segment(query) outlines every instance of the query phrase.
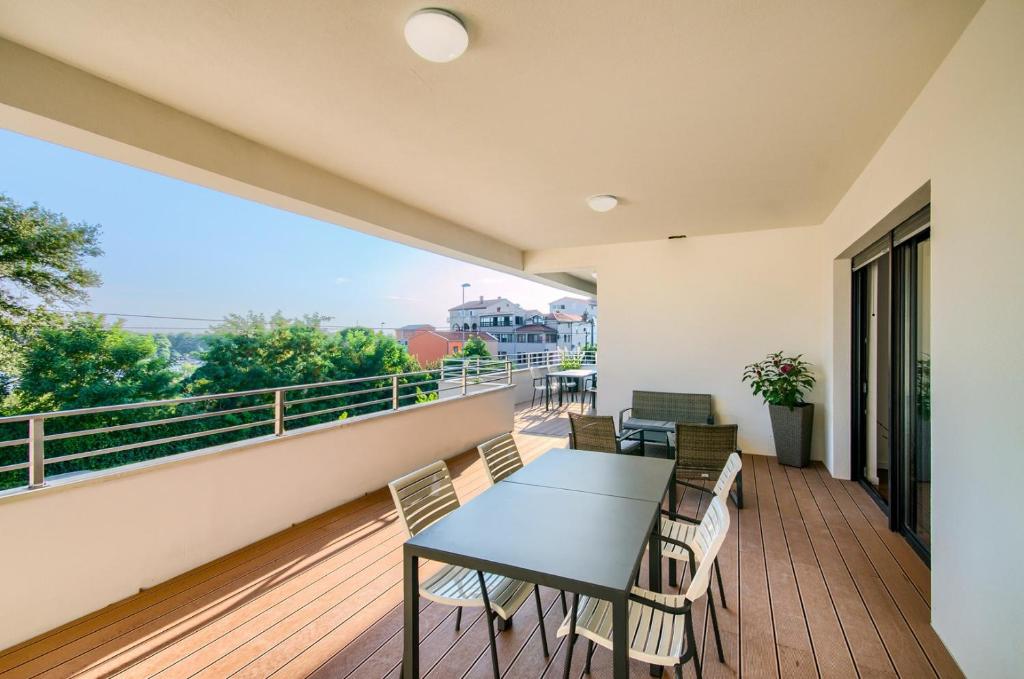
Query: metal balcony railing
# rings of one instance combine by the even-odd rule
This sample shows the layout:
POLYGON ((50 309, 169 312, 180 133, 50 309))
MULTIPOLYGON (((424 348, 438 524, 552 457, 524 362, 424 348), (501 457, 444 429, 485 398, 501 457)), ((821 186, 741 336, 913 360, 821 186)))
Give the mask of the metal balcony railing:
POLYGON ((34 488, 46 484, 47 469, 58 464, 58 473, 89 471, 174 455, 216 445, 270 435, 280 436, 312 425, 389 410, 396 411, 419 402, 466 396, 477 385, 511 384, 512 362, 504 358, 448 361, 439 369, 172 399, 0 417, 0 490, 11 487, 34 488), (27 483, 9 483, 11 473, 24 475, 27 469, 27 483), (123 455, 113 460, 110 456, 138 451, 148 448, 148 454, 123 455), (84 468, 69 468, 74 461, 86 462, 84 468))

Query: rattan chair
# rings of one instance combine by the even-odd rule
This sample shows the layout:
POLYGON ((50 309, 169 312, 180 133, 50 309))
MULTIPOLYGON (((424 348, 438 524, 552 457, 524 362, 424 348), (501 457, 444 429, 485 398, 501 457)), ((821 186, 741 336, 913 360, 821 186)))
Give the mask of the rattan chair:
MULTIPOLYGON (((669 667, 675 666, 676 679, 682 678, 682 666, 693 658, 697 678, 702 679, 702 668, 693 627, 693 605, 708 591, 712 566, 728 532, 730 521, 729 512, 720 498, 714 497, 691 543, 685 547, 692 550, 695 558, 690 561, 690 583, 683 595, 662 594, 634 587, 630 595, 628 619, 630 623, 629 637, 630 641, 629 656, 642 662, 669 667)), ((569 677, 574 643, 577 635, 588 639, 585 673, 590 673, 591 659, 597 645, 612 650, 612 611, 610 602, 575 594, 570 612, 557 631, 558 637, 569 637, 563 676, 569 677)), ((719 662, 725 662, 718 629, 717 615, 713 601, 709 595, 707 604, 715 634, 719 662)))
MULTIPOLYGON (((702 484, 691 483, 693 480, 704 481, 718 478, 732 454, 741 452, 737 446, 738 429, 737 425, 707 425, 677 424, 674 444, 676 456, 676 481, 682 485, 709 492, 702 484)), ((736 478, 736 494, 732 497, 737 507, 742 508, 743 499, 742 490, 742 470, 736 478)))
MULTIPOLYGON (((483 607, 486 613, 493 671, 496 679, 500 676, 495 642, 494 621, 496 617, 502 629, 529 597, 532 588, 537 607, 544 655, 549 655, 543 624, 543 613, 538 586, 503 576, 447 564, 420 585, 419 595, 431 601, 457 607, 455 630, 460 628, 463 607, 483 607)), ((438 461, 388 484, 401 520, 410 537, 414 536, 460 506, 448 469, 443 461, 438 461)))
POLYGON ((616 433, 614 419, 610 416, 597 416, 569 413, 571 433, 570 447, 575 449, 599 452, 634 454, 642 454, 643 440, 641 431, 639 440, 629 439, 635 432, 616 433))
POLYGON ((523 462, 512 433, 505 433, 476 446, 483 462, 485 469, 492 484, 497 483, 523 467, 523 462))

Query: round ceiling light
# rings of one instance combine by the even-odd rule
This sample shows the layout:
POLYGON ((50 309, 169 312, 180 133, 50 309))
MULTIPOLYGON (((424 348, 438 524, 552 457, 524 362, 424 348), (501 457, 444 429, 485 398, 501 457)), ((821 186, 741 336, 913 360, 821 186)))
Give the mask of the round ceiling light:
POLYGON ((412 50, 421 57, 431 62, 442 63, 450 62, 462 55, 468 47, 469 38, 467 30, 461 20, 454 14, 443 9, 427 8, 415 12, 406 22, 404 32, 405 39, 412 50))
POLYGON ((607 212, 615 208, 618 204, 618 199, 616 196, 608 194, 603 194, 599 195, 595 195, 587 198, 587 205, 593 210, 597 212, 607 212))

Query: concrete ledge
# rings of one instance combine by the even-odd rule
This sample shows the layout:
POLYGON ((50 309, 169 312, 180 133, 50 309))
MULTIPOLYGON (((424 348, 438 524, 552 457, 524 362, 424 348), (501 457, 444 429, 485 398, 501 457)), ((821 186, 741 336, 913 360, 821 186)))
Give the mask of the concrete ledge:
POLYGON ((351 420, 311 427, 280 437, 266 437, 129 466, 86 477, 73 477, 43 488, 7 497, 0 505, 0 533, 4 538, 4 557, 0 561, 0 648, 5 648, 157 584, 383 486, 392 479, 435 460, 450 457, 513 427, 514 389, 501 386, 463 398, 449 399, 351 420))

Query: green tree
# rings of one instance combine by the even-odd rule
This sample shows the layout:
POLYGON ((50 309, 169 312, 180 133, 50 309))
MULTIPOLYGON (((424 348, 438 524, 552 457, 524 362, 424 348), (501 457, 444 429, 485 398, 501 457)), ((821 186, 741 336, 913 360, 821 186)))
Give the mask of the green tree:
POLYGON ((0 374, 0 390, 9 391, 14 383, 12 375, 17 372, 26 343, 43 328, 57 321, 51 307, 57 303, 76 303, 87 298, 87 289, 101 284, 99 275, 85 266, 85 259, 103 254, 98 244, 99 226, 85 223, 72 223, 64 215, 46 210, 36 204, 25 208, 0 193, 0 374))
POLYGON ((66 322, 41 329, 27 346, 15 397, 19 411, 60 410, 119 404, 173 397, 178 389, 167 358, 159 354, 157 343, 152 336, 135 334, 125 330, 119 322, 111 327, 104 327, 103 316, 81 314, 66 322))
MULTIPOLYGON (((75 409, 162 399, 176 396, 178 385, 165 357, 159 356, 157 343, 151 336, 134 334, 123 329, 119 323, 107 329, 102 317, 84 314, 40 330, 26 346, 16 390, 3 400, 3 414, 75 409)), ((47 457, 111 448, 184 432, 187 424, 160 425, 155 429, 130 427, 123 430, 46 442, 47 457)), ((180 414, 165 406, 132 410, 57 417, 46 420, 46 434, 58 434, 156 420, 180 414)), ((150 447, 47 465, 47 475, 91 469, 100 469, 189 449, 181 445, 150 447)), ((24 461, 25 450, 21 447, 0 448, 0 465, 24 461)), ((24 470, 0 474, 0 489, 25 484, 24 470)), ((0 425, 0 440, 24 437, 25 424, 0 425)))
MULTIPOLYGON (((207 347, 200 355, 202 363, 186 382, 190 394, 209 394, 318 383, 410 372, 420 369, 418 364, 395 339, 364 328, 353 328, 329 335, 319 328, 319 315, 287 323, 251 323, 245 332, 209 336, 207 347)), ((325 397, 321 400, 289 407, 289 415, 317 411, 349 405, 354 406, 348 415, 359 415, 389 407, 391 379, 384 379, 294 391, 288 394, 288 400, 325 397), (383 402, 362 406, 358 405, 378 400, 383 402)), ((426 380, 402 378, 400 394, 414 399, 416 383, 426 380)), ((333 412, 296 420, 296 426, 305 426, 337 417, 333 412)), ((239 401, 232 406, 256 405, 260 397, 254 397, 251 401, 239 401)))
POLYGON ((490 357, 491 355, 485 342, 479 336, 472 336, 464 343, 462 351, 458 355, 462 357, 490 357))

